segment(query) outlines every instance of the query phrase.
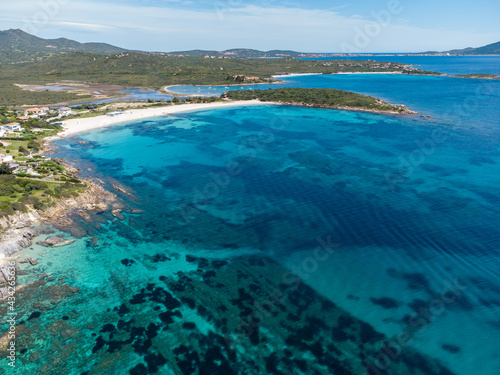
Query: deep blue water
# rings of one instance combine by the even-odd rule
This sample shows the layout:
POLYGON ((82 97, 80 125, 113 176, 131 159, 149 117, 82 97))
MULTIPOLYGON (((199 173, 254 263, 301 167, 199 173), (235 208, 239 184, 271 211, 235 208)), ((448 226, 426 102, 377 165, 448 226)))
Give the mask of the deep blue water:
POLYGON ((304 59, 307 60, 334 60, 338 59, 353 60, 365 60, 380 61, 397 62, 412 65, 424 70, 433 71, 454 75, 461 74, 471 74, 478 73, 495 74, 500 75, 500 56, 380 56, 355 57, 338 57, 326 58, 304 59))

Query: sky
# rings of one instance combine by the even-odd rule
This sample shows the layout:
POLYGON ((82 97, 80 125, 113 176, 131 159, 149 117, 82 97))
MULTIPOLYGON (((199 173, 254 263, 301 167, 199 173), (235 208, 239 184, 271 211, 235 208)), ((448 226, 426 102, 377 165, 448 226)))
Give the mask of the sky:
POLYGON ((42 38, 55 38, 64 37, 82 42, 103 42, 129 49, 166 52, 196 49, 219 50, 234 48, 250 48, 262 50, 286 49, 304 52, 406 52, 443 51, 457 48, 476 47, 500 41, 500 24, 497 19, 500 12, 500 0, 477 0, 473 1, 455 0, 371 0, 352 1, 340 0, 309 0, 305 1, 289 0, 106 0, 0 0, 0 30, 18 28, 42 38))

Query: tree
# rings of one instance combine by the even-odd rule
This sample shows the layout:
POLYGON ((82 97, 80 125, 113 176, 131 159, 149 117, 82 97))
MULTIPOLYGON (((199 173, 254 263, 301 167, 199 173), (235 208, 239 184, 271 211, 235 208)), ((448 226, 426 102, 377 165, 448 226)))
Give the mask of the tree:
POLYGON ((12 174, 12 168, 6 163, 4 162, 0 164, 0 174, 12 174))
POLYGON ((27 145, 28 149, 32 149, 36 152, 39 151, 41 145, 37 142, 33 140, 30 140, 27 145))
POLYGON ((25 148, 23 146, 19 146, 18 151, 24 154, 25 155, 29 155, 30 153, 30 151, 29 151, 25 148))

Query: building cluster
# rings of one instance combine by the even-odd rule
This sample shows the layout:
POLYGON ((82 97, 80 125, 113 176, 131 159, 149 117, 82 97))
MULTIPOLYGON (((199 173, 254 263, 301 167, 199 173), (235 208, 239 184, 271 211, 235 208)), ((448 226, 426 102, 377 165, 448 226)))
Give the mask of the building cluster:
MULTIPOLYGON (((0 125, 0 138, 2 138, 0 145, 6 147, 10 145, 9 141, 21 137, 20 132, 26 131, 21 124, 31 119, 46 117, 54 117, 58 113, 60 117, 68 115, 72 113, 71 108, 67 107, 52 110, 48 107, 35 107, 29 108, 22 111, 17 111, 7 114, 6 118, 16 118, 18 122, 13 122, 0 125)), ((23 158, 19 159, 14 159, 13 155, 9 154, 9 148, 4 153, 0 152, 0 164, 5 163, 14 174, 37 176, 40 174, 35 170, 40 164, 40 160, 33 160, 33 156, 25 154, 23 158), (24 158, 30 159, 25 160, 24 158)), ((45 129, 34 128, 30 131, 44 131, 45 129)), ((49 125, 60 125, 63 123, 52 123, 49 125)), ((42 160, 51 159, 42 156, 42 160)))
MULTIPOLYGON (((40 118, 52 115, 51 108, 47 107, 31 107, 33 108, 28 108, 23 111, 23 115, 16 118, 22 122, 28 121, 30 119, 40 118)), ((61 107, 52 111, 57 111, 60 117, 68 115, 72 113, 71 108, 67 107, 61 107)))
POLYGON ((12 155, 4 154, 0 153, 0 163, 6 163, 11 170, 15 174, 25 174, 35 176, 39 175, 38 171, 33 170, 41 164, 38 162, 30 164, 25 164, 21 165, 14 161, 12 155))
POLYGON ((24 110, 24 116, 19 118, 21 120, 27 120, 31 118, 39 118, 43 116, 45 116, 49 113, 50 109, 49 107, 43 107, 37 108, 39 107, 32 107, 34 108, 29 108, 24 110))
POLYGON ((259 82, 260 80, 260 78, 259 77, 251 76, 250 77, 242 75, 233 75, 233 79, 238 82, 259 82))

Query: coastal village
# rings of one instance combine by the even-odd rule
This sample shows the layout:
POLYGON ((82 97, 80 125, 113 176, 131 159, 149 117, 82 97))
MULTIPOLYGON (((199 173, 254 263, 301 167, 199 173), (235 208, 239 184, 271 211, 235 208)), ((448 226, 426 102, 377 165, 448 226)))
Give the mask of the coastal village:
POLYGON ((38 141, 51 133, 55 133, 60 128, 61 122, 55 122, 61 117, 66 116, 72 113, 71 107, 63 107, 56 109, 52 109, 48 107, 33 107, 22 110, 8 109, 4 108, 0 110, 0 162, 2 165, 2 174, 7 174, 12 173, 24 176, 40 176, 44 173, 43 162, 52 159, 40 154, 42 150, 38 141))

